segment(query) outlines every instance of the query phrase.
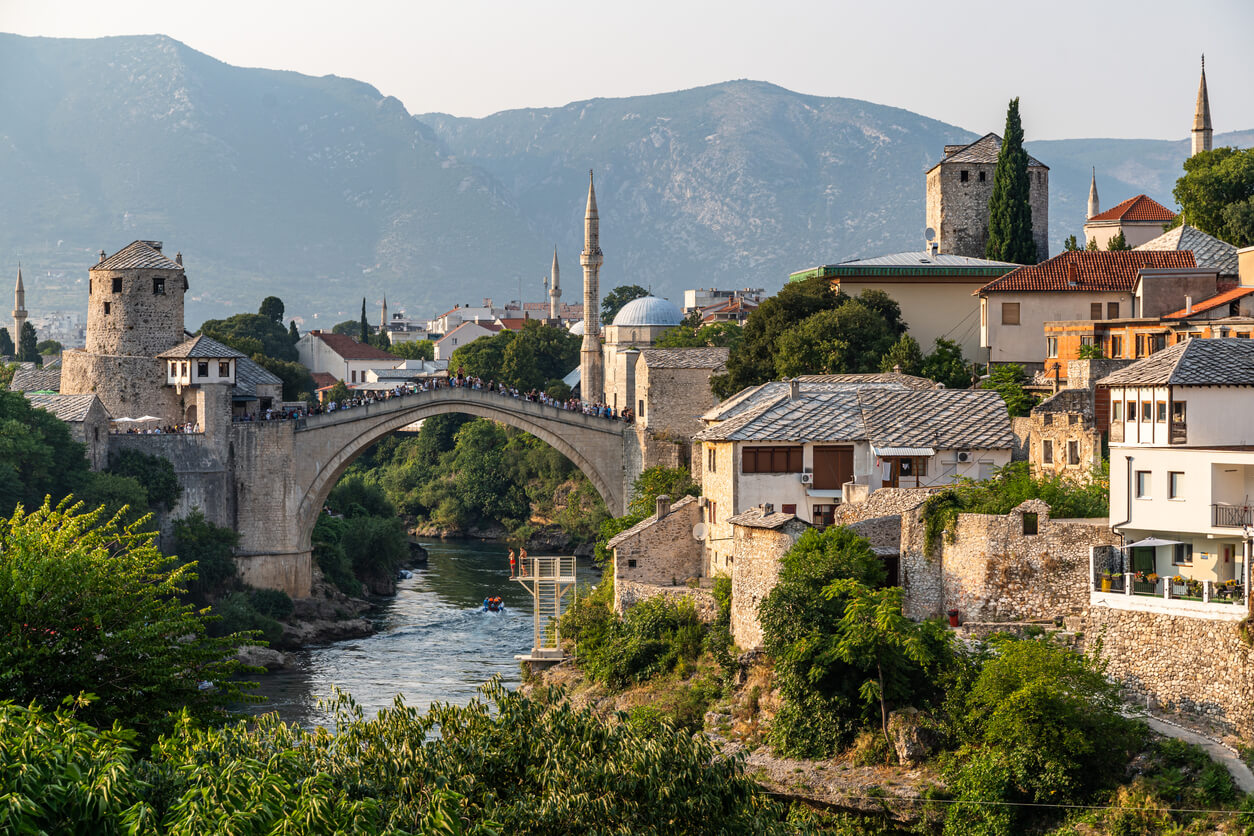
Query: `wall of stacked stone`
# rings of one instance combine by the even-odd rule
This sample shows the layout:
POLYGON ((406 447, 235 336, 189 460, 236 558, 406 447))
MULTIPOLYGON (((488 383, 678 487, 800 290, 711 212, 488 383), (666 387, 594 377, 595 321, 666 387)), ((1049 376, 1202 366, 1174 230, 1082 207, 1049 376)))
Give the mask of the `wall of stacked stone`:
POLYGON ((699 418, 717 403, 709 383, 711 375, 723 369, 648 367, 646 352, 642 352, 636 366, 636 398, 646 400, 645 426, 656 433, 685 443, 705 426, 699 418))
POLYGON ((739 465, 736 460, 734 443, 729 441, 707 442, 701 444, 701 449, 693 451, 703 464, 702 487, 704 496, 717 506, 717 519, 708 526, 705 549, 704 574, 711 576, 719 573, 730 574, 734 565, 734 533, 730 524, 725 521, 733 515, 736 504, 735 487, 735 471, 739 465), (709 449, 715 450, 716 466, 712 471, 708 467, 709 449))
POLYGON ((685 598, 692 602, 700 619, 706 623, 712 623, 717 615, 717 605, 711 590, 698 587, 678 586, 660 586, 629 581, 615 582, 615 606, 621 614, 637 603, 650 598, 661 597, 677 602, 685 598))
POLYGON ((1241 640, 1237 623, 1147 612, 1118 610, 1098 605, 1088 610, 1084 634, 1085 646, 1106 661, 1108 675, 1121 682, 1134 700, 1143 705, 1149 699, 1170 710, 1177 710, 1205 718, 1222 729, 1246 737, 1254 736, 1254 651, 1241 640))
POLYGON ((71 350, 63 353, 60 390, 62 394, 96 394, 114 419, 146 415, 153 415, 170 424, 182 422, 180 400, 173 388, 166 386, 165 364, 155 358, 124 355, 90 354, 82 350, 71 350))
POLYGON ((1031 448, 1031 437, 1034 421, 1029 417, 1011 417, 1013 441, 1011 461, 1029 461, 1031 448))
POLYGON ((808 525, 795 520, 776 529, 735 526, 732 580, 731 630, 735 644, 742 649, 752 649, 762 646, 763 636, 758 616, 758 606, 774 587, 778 581, 781 560, 808 525))
POLYGON ((701 520, 697 501, 693 500, 671 509, 660 519, 652 518, 638 531, 617 544, 614 548, 613 568, 615 587, 615 609, 620 613, 630 604, 623 604, 623 591, 632 584, 658 588, 676 587, 702 575, 702 543, 692 536, 692 527, 701 520))

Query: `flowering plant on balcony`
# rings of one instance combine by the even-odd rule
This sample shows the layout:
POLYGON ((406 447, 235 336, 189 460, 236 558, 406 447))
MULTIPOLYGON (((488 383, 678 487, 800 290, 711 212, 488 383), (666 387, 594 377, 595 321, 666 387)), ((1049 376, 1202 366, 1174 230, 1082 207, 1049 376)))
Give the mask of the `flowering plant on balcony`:
POLYGON ((1156 572, 1137 571, 1135 574, 1135 580, 1140 583, 1157 584, 1159 576, 1156 572))

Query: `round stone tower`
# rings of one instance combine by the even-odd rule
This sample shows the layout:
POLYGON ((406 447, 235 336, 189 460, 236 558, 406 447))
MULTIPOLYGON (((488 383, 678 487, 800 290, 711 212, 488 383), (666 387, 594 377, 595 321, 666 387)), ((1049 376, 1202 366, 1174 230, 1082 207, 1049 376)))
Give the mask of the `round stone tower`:
POLYGON ((107 258, 102 250, 100 262, 89 269, 89 292, 86 346, 82 351, 65 352, 60 391, 67 394, 95 393, 115 418, 153 415, 175 424, 182 418, 177 392, 166 384, 164 364, 155 357, 184 341, 184 297, 188 285, 179 254, 173 261, 162 253, 162 242, 139 240, 107 258))

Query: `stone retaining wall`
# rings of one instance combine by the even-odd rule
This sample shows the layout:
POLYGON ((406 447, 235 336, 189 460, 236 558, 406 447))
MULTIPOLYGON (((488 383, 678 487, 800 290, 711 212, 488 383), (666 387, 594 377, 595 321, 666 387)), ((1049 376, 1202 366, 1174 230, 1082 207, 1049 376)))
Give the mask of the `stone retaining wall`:
POLYGON ((664 586, 627 581, 615 581, 616 607, 624 613, 638 602, 655 597, 663 597, 678 601, 685 598, 690 599, 696 608, 698 616, 704 623, 713 623, 717 614, 717 604, 711 590, 699 587, 677 586, 664 586))

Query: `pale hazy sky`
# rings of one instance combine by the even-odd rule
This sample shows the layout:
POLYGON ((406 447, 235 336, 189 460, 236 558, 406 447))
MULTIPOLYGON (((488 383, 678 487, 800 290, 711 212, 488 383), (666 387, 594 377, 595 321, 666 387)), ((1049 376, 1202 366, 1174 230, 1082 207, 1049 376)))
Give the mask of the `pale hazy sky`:
POLYGON ((483 0, 351 0, 213 0, 0 0, 0 31, 61 38, 163 33, 227 63, 356 78, 400 99, 411 113, 442 111, 461 116, 481 116, 504 109, 562 105, 579 99, 650 94, 740 78, 769 81, 802 93, 858 98, 911 110, 978 132, 1002 129, 1007 99, 1020 95, 1028 140, 1073 137, 1133 137, 1183 139, 1189 134, 1201 52, 1206 53, 1213 122, 1217 132, 1254 128, 1254 0, 930 0, 795 0, 696 2, 677 0, 487 2, 483 0))

